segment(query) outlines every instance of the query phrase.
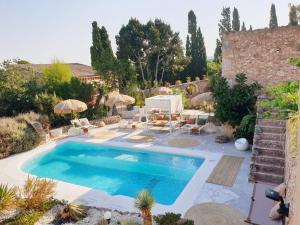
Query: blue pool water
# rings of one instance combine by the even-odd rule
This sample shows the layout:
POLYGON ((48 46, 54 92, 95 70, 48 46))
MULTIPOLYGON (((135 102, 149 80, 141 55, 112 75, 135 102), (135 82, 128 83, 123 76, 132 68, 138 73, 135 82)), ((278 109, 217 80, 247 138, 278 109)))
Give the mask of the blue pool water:
POLYGON ((131 197, 135 197, 138 192, 143 189, 149 189, 158 203, 168 205, 173 204, 184 188, 204 161, 204 158, 199 158, 160 153, 138 151, 125 148, 88 144, 76 142, 66 142, 57 146, 52 150, 28 161, 22 166, 22 170, 32 175, 54 179, 79 185, 102 190, 111 195, 123 195, 131 197))

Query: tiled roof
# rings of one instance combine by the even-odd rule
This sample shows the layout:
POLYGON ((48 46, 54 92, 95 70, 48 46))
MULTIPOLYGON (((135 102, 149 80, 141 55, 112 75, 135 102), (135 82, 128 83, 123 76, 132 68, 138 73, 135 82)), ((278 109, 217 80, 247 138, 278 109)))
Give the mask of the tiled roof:
MULTIPOLYGON (((96 71, 90 66, 78 63, 66 63, 66 65, 69 65, 75 77, 83 77, 96 76, 98 75, 96 71)), ((36 72, 39 73, 41 73, 44 68, 51 65, 52 64, 18 64, 18 67, 22 68, 31 69, 36 72)))

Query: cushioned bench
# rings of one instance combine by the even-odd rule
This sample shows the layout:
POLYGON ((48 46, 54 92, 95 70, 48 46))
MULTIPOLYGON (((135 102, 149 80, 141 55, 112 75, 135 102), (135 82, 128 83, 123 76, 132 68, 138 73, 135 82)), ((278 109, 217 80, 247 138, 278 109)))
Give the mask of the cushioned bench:
POLYGON ((245 222, 250 224, 257 225, 280 225, 284 224, 282 220, 273 220, 269 217, 270 211, 273 206, 274 202, 273 200, 269 199, 265 196, 265 191, 270 188, 273 189, 276 185, 264 183, 255 183, 254 185, 249 214, 247 219, 245 222))

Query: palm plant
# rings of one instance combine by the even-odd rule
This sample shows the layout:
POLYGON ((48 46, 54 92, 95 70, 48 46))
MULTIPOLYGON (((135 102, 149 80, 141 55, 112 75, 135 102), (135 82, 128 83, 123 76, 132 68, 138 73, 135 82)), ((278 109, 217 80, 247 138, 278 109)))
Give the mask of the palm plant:
POLYGON ((144 225, 152 225, 152 215, 151 210, 155 203, 155 199, 154 198, 149 191, 145 190, 142 190, 137 196, 135 202, 135 207, 139 209, 141 211, 144 222, 144 225))
POLYGON ((16 196, 17 188, 15 187, 8 187, 8 185, 5 185, 1 184, 0 187, 0 212, 12 209, 16 207, 16 196))

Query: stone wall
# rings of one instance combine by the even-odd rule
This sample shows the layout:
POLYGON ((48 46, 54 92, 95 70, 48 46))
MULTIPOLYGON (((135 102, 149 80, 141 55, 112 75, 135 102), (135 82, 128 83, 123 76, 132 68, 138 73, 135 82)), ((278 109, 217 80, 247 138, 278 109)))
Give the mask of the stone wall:
POLYGON ((264 85, 269 83, 273 84, 288 80, 299 80, 300 76, 300 68, 290 65, 288 61, 290 57, 300 57, 300 26, 288 26, 286 27, 281 27, 273 29, 264 29, 252 31, 240 32, 232 32, 224 34, 223 47, 223 51, 222 74, 227 78, 234 79, 235 75, 242 72, 246 73, 250 81, 258 81, 264 85))

